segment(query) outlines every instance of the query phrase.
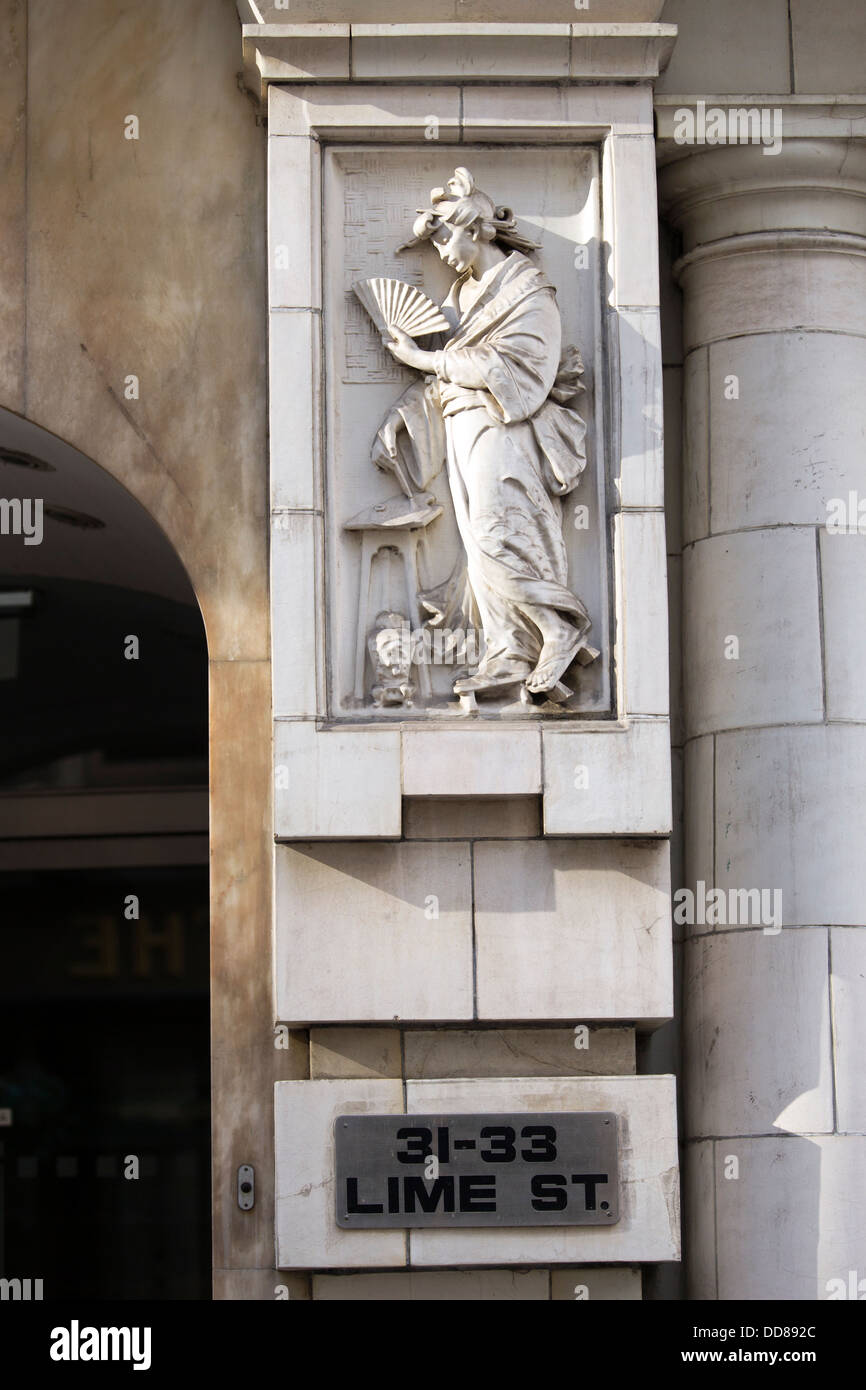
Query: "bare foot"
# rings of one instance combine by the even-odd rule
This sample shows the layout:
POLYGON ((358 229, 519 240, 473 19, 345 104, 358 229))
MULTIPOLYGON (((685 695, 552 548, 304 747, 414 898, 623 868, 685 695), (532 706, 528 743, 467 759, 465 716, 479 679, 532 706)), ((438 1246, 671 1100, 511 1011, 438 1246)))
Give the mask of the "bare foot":
POLYGON ((583 641, 582 633, 575 631, 567 641, 560 640, 544 643, 536 666, 526 681, 527 688, 534 693, 540 693, 551 689, 556 686, 559 680, 573 660, 583 641))

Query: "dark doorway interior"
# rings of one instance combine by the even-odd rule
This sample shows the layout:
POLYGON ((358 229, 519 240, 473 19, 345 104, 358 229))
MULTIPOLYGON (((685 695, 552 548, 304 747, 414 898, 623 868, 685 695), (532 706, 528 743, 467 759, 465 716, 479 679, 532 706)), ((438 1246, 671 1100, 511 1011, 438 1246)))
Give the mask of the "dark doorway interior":
POLYGON ((28 546, 8 528, 0 537, 0 1277, 41 1282, 42 1297, 209 1299, 210 1295, 209 949, 207 843, 207 655, 203 625, 193 592, 172 548, 143 508, 90 460, 28 423, 0 411, 0 498, 42 498, 45 516, 43 541, 28 546))
POLYGON ((2 1182, 4 1265, 7 1277, 43 1278, 45 1297, 209 1298, 209 1136, 207 868, 137 868, 17 873, 4 876, 0 992, 3 1105, 11 1109, 14 1123, 5 1129, 2 1182), (139 920, 125 920, 122 907, 132 885, 141 901, 139 920))

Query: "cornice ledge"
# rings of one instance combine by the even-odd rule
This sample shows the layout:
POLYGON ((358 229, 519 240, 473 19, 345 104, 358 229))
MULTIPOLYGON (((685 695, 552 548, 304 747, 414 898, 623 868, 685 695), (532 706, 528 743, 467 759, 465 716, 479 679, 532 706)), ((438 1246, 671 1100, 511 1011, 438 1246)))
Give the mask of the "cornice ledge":
POLYGON ((763 116, 771 135, 778 134, 782 141, 812 139, 866 140, 866 97, 862 94, 843 95, 831 94, 724 94, 708 95, 656 93, 653 101, 655 114, 658 164, 663 165, 695 152, 695 145, 682 140, 683 113, 688 112, 708 130, 708 139, 695 143, 709 147, 739 142, 716 138, 713 127, 733 130, 732 113, 750 113, 750 120, 763 116), (724 119, 720 121, 713 113, 723 112, 724 119))
POLYGON ((401 24, 319 23, 243 24, 244 77, 248 88, 263 100, 271 83, 366 82, 389 83, 589 82, 652 82, 666 68, 678 33, 675 25, 655 23, 444 23, 427 21, 401 24))
MULTIPOLYGON (((236 0, 241 24, 285 23, 290 15, 293 22, 390 23, 395 19, 396 0, 236 0)), ((650 23, 661 19, 666 0, 531 0, 534 19, 539 22, 581 23, 582 15, 596 23, 650 23)), ((457 21, 470 23, 523 21, 528 0, 399 0, 399 22, 436 20, 444 22, 457 21)))

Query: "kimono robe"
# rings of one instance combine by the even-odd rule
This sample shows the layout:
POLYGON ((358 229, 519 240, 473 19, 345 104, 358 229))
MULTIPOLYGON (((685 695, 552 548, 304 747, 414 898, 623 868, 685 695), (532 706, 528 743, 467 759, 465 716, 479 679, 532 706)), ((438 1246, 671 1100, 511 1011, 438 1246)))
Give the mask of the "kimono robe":
POLYGON ((407 494, 423 490, 447 460, 450 489, 465 556, 446 584, 419 596, 437 623, 460 626, 481 622, 486 650, 479 670, 525 677, 537 662, 543 639, 534 618, 539 606, 556 610, 583 633, 591 626, 585 607, 567 586, 567 562, 559 498, 574 488, 586 462, 584 421, 567 403, 578 391, 579 358, 572 348, 561 362, 561 323, 552 284, 523 254, 515 251, 475 282, 465 275, 456 281, 442 309, 457 326, 443 349, 434 356, 436 375, 415 383, 397 402, 378 433, 372 461, 396 474, 407 494))

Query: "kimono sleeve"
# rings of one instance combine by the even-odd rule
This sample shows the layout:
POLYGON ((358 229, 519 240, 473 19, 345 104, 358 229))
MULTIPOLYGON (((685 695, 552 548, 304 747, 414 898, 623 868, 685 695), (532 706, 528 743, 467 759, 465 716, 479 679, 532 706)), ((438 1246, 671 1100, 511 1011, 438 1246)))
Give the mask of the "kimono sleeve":
POLYGON ((447 449, 444 423, 436 378, 430 377, 414 382, 391 408, 377 433, 372 452, 372 462, 381 469, 395 474, 403 491, 409 496, 426 488, 444 466, 447 449))
POLYGON ((530 419, 547 399, 556 379, 561 349, 561 321, 552 289, 544 288, 529 295, 477 342, 466 346, 446 345, 438 364, 442 378, 459 386, 486 390, 492 398, 487 409, 505 424, 530 419))

